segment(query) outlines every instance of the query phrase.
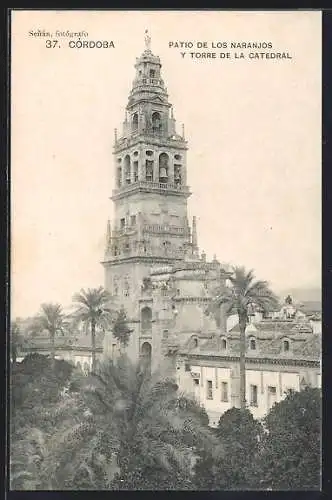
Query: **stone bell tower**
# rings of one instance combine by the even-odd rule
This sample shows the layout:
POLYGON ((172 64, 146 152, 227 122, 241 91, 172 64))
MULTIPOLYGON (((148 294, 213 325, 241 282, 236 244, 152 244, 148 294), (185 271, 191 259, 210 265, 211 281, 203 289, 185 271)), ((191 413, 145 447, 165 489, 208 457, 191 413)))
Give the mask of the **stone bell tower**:
POLYGON ((105 270, 105 287, 115 297, 119 307, 123 305, 127 313, 133 333, 129 349, 135 358, 139 352, 140 307, 139 303, 143 279, 150 274, 151 269, 165 265, 172 265, 182 261, 188 255, 197 252, 196 228, 192 237, 187 215, 187 200, 190 194, 187 184, 187 167, 186 163, 187 143, 184 137, 184 128, 180 136, 176 131, 176 125, 173 111, 162 76, 160 58, 152 53, 150 38, 146 32, 144 53, 136 60, 135 69, 136 73, 129 96, 121 135, 115 129, 114 152, 114 169, 115 187, 111 198, 114 204, 114 221, 107 226, 106 249, 103 263, 105 270))

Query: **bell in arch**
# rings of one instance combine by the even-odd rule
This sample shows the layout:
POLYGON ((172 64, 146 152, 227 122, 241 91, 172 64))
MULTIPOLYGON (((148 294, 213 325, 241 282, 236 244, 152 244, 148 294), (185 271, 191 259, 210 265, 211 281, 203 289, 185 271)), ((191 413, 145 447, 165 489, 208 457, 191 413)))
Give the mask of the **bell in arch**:
POLYGON ((165 166, 161 166, 160 169, 160 178, 167 178, 168 176, 167 172, 167 168, 165 166))

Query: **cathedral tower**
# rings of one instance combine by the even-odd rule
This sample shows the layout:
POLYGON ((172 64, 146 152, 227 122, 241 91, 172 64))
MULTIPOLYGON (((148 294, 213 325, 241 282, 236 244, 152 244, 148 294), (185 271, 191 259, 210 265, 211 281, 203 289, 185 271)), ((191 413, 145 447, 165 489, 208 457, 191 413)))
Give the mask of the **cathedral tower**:
POLYGON ((143 280, 149 275, 152 268, 172 265, 197 252, 196 227, 192 238, 187 213, 187 200, 190 194, 187 184, 187 168, 186 161, 187 145, 183 130, 181 135, 177 134, 173 109, 168 99, 167 91, 162 76, 160 59, 151 52, 151 38, 146 33, 144 53, 136 60, 135 69, 136 73, 128 99, 121 135, 115 129, 114 152, 114 169, 115 187, 111 198, 114 203, 114 220, 108 224, 105 256, 103 264, 105 269, 105 286, 116 299, 119 306, 123 305, 134 330, 132 350, 135 357, 140 348, 138 340, 139 334, 137 325, 140 321, 139 299, 143 280))

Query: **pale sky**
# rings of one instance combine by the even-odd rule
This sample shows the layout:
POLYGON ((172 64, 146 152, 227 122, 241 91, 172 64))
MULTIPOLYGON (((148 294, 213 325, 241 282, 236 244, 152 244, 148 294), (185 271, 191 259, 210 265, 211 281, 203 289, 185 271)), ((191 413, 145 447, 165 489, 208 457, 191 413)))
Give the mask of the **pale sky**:
POLYGON ((144 31, 148 27, 152 40, 152 51, 162 59, 162 72, 174 110, 178 133, 183 122, 189 147, 187 171, 188 181, 193 193, 188 202, 189 216, 197 215, 200 248, 212 259, 214 252, 220 261, 254 268, 257 278, 267 280, 276 291, 293 287, 320 287, 321 265, 321 12, 172 12, 24 11, 14 13, 12 23, 12 267, 12 316, 34 315, 42 302, 55 301, 69 307, 73 293, 83 288, 104 285, 104 275, 102 266, 107 218, 113 219, 113 204, 109 198, 114 184, 112 147, 115 128, 121 129, 127 99, 133 81, 135 59, 144 51, 144 31), (113 41, 116 48, 72 49, 68 47, 69 38, 59 38, 60 47, 45 48, 46 37, 29 37, 29 30, 50 30, 56 40, 55 31, 86 31, 90 41, 113 41), (289 60, 249 60, 248 53, 258 50, 243 50, 246 59, 234 59, 234 49, 211 49, 211 43, 224 42, 272 42, 274 48, 257 51, 288 52, 293 58, 289 60), (231 52, 232 59, 191 59, 188 53, 182 58, 180 49, 169 48, 169 42, 207 41, 209 52, 231 52))

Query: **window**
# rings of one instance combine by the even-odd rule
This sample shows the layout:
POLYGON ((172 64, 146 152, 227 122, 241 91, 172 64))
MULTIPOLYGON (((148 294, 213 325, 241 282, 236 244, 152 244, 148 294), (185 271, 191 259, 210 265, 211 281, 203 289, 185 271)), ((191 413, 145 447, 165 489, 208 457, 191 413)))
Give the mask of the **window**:
POLYGON ((288 340, 284 340, 283 343, 283 350, 284 352, 288 352, 290 347, 289 342, 288 340))
POLYGON ((121 218, 120 221, 120 228, 123 229, 125 228, 125 218, 121 218))
POLYGON ((138 115, 136 112, 133 116, 132 122, 133 130, 137 130, 138 126, 138 115))
POLYGON ((131 218, 131 226, 135 226, 136 224, 136 215, 132 215, 131 218))
POLYGON ((122 171, 121 167, 118 167, 117 170, 117 186, 120 187, 121 187, 121 183, 122 171))
POLYGON ((198 340, 199 339, 195 338, 194 337, 193 342, 194 347, 198 347, 198 340))
POLYGON ((153 132, 157 133, 161 131, 162 124, 161 123, 161 117, 159 112, 156 112, 152 113, 152 128, 153 132))
POLYGON ((134 181, 135 182, 139 181, 138 180, 138 161, 134 161, 133 164, 134 181))
POLYGON ((130 287, 129 278, 125 278, 124 283, 124 295, 125 297, 129 297, 130 293, 130 287))
POLYGON ((221 344, 222 349, 225 350, 227 349, 227 343, 226 339, 222 339, 221 344))
POLYGON ((112 357, 114 357, 116 352, 117 344, 112 344, 112 357))
POLYGON ((143 331, 147 331, 151 330, 152 326, 152 310, 148 307, 144 307, 141 311, 141 327, 143 331))
POLYGON ((189 363, 185 363, 185 371, 188 372, 192 369, 191 368, 189 363))
POLYGON ((206 396, 208 400, 212 400, 213 398, 213 393, 212 382, 211 380, 207 380, 207 396, 206 396))
POLYGON ((152 69, 150 71, 150 78, 155 78, 155 71, 156 70, 152 69))
POLYGON ((124 159, 125 178, 126 185, 131 183, 131 164, 130 157, 131 156, 127 155, 126 156, 124 159))
POLYGON ((224 402, 228 402, 228 383, 226 382, 222 382, 221 385, 221 401, 224 402))
POLYGON ((250 350, 256 350, 256 340, 252 338, 251 340, 250 338, 250 344, 249 342, 250 350))
POLYGON ((250 406, 254 406, 257 407, 258 405, 258 398, 257 400, 258 389, 257 385, 250 385, 250 406))
POLYGON ((271 408, 274 404, 276 401, 276 397, 277 393, 276 388, 275 386, 268 386, 268 408, 271 408))
POLYGON ((146 160, 146 180, 148 181, 152 181, 153 179, 153 174, 154 162, 151 160, 146 160))
POLYGON ((194 380, 193 378, 194 384, 195 385, 197 385, 195 386, 199 385, 199 379, 195 378, 194 380))

